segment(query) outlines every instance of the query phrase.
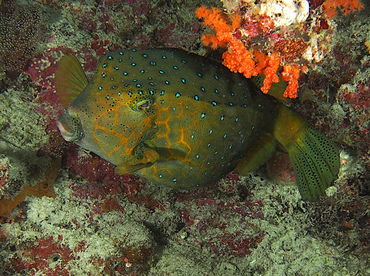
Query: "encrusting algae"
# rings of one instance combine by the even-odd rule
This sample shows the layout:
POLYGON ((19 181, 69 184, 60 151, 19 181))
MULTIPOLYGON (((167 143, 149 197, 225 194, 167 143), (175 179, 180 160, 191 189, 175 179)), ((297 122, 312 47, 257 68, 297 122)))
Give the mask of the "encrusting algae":
MULTIPOLYGON (((230 69, 219 64, 181 51, 173 54, 188 56, 188 62, 176 76, 173 66, 177 59, 170 57, 168 49, 161 56, 153 50, 132 52, 125 49, 121 63, 117 52, 109 53, 114 59, 102 58, 97 68, 97 59, 110 51, 120 49, 177 48, 208 55, 220 60, 228 45, 213 51, 212 44, 206 49, 199 44, 204 29, 194 13, 200 2, 166 1, 160 5, 147 1, 44 1, 36 1, 47 19, 46 51, 34 59, 28 70, 0 96, 20 103, 14 113, 4 103, 0 146, 10 150, 0 152, 0 191, 5 209, 9 198, 15 205, 26 192, 43 197, 30 196, 7 217, 1 217, 0 236, 2 247, 0 254, 0 275, 44 274, 49 275, 226 275, 247 275, 255 273, 266 275, 295 274, 303 275, 370 274, 367 255, 369 227, 367 178, 369 174, 368 142, 369 122, 366 111, 369 101, 369 55, 364 45, 370 25, 365 13, 351 16, 350 20, 341 15, 331 20, 322 13, 325 1, 307 0, 223 0, 226 23, 232 25, 231 16, 240 16, 242 25, 231 31, 232 35, 244 44, 257 66, 268 57, 274 60, 280 58, 278 69, 265 67, 260 74, 246 80, 237 73, 229 81, 230 71, 217 81, 214 77, 216 68, 223 72, 230 69), (212 182, 210 174, 232 167, 225 159, 233 155, 239 162, 233 171, 209 187, 187 191, 164 188, 132 174, 116 175, 115 168, 120 167, 119 173, 130 171, 140 175, 162 165, 172 173, 193 176, 187 164, 194 164, 192 171, 199 171, 211 162, 215 165, 204 178, 212 182), (298 178, 324 182, 335 178, 335 173, 324 173, 328 163, 336 166, 333 144, 312 128, 298 116, 274 100, 275 92, 319 130, 331 137, 340 148, 341 169, 335 184, 324 192, 329 196, 315 203, 303 202, 296 188, 286 184, 296 182, 292 169, 282 166, 282 162, 291 165, 288 154, 279 143, 289 150, 290 157, 301 166, 295 167, 298 178), (310 3, 309 16, 302 25, 296 24, 275 29, 270 24, 271 20, 238 5, 268 3, 297 5, 306 2, 310 3), (282 79, 283 67, 292 64, 308 65, 308 73, 299 77, 299 101, 282 98, 287 85, 282 79), (114 158, 117 144, 126 160, 118 160, 117 167, 93 153, 63 139, 55 120, 69 107, 64 122, 61 118, 59 124, 66 139, 85 141, 94 136, 99 144, 94 151, 104 148, 104 158, 114 158), (261 93, 265 78, 264 72, 279 78, 279 83, 272 82, 267 95, 261 93), (48 168, 54 156, 62 156, 58 178, 48 168), (278 144, 278 149, 266 166, 246 176, 241 176, 265 161, 278 144), (199 77, 195 72, 197 61, 203 60, 210 72, 199 77), (143 52, 157 63, 150 68, 140 56, 143 52), (240 130, 249 144, 244 153, 244 145, 234 142, 241 139, 240 130), (84 114, 93 114, 93 128, 89 128, 84 114), (38 192, 45 190, 53 192, 54 185, 55 197, 49 198, 38 192), (218 102, 216 91, 220 86, 224 96, 218 102), (60 78, 55 93, 55 69, 60 78), (244 85, 235 89, 229 86, 242 81, 244 85), (27 149, 18 143, 27 139, 27 149), (30 86, 27 93, 23 93, 23 85, 30 86), (317 47, 311 42, 310 38, 317 38, 317 47), (322 163, 322 152, 329 153, 322 163), (244 93, 249 99, 238 100, 244 93), (310 148, 311 143, 324 147, 310 148), (226 111, 222 118, 217 110, 226 111), (104 62, 108 65, 102 77, 104 62), (43 103, 31 109, 32 103, 43 103), (158 147, 161 141, 169 146, 158 147), (43 183, 45 172, 48 183, 43 183), (76 74, 73 83, 70 74, 76 74), (153 126, 149 133, 146 126, 153 126), (21 115, 14 119, 15 112, 21 115)), ((175 185, 169 175, 162 174, 163 182, 175 185)), ((220 3, 210 1, 207 5, 220 7, 220 3)), ((302 184, 302 195, 310 194, 302 184)), ((283 23, 284 14, 274 20, 283 23)), ((188 185, 197 184, 193 177, 188 185)))
POLYGON ((58 175, 58 173, 61 167, 61 158, 55 158, 52 162, 51 166, 46 173, 46 176, 43 181, 41 181, 35 185, 31 186, 32 185, 27 185, 23 186, 21 191, 17 194, 15 198, 10 199, 2 199, 0 202, 0 216, 5 218, 10 217, 12 211, 16 207, 22 202, 23 202, 26 197, 31 195, 39 197, 45 196, 50 197, 56 197, 53 185, 58 175))

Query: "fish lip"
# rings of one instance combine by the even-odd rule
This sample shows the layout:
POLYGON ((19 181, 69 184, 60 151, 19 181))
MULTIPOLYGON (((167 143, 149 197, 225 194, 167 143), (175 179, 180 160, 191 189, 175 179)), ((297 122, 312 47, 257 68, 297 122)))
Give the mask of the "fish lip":
POLYGON ((62 122, 58 119, 57 122, 57 126, 59 129, 62 136, 65 140, 69 142, 69 141, 73 141, 74 140, 74 136, 72 132, 68 131, 64 126, 62 122))
POLYGON ((78 142, 85 136, 84 133, 82 125, 77 115, 73 114, 70 113, 67 109, 62 116, 57 119, 57 125, 63 138, 67 141, 70 142, 78 142))

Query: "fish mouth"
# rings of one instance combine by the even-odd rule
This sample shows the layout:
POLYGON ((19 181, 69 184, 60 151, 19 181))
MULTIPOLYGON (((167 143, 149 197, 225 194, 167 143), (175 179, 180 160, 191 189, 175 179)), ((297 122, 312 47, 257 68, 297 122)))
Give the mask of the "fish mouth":
POLYGON ((67 111, 65 111, 63 115, 57 120, 57 125, 60 131, 63 138, 67 141, 73 142, 77 142, 81 140, 84 136, 84 132, 80 120, 77 115, 72 115, 67 111))

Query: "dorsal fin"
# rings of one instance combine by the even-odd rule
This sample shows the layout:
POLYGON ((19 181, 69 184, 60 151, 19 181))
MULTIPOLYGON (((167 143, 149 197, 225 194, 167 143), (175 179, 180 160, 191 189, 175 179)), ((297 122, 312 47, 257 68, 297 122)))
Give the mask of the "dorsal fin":
POLYGON ((66 55, 59 60, 57 64, 57 69, 55 75, 55 86, 56 92, 63 106, 67 108, 73 101, 82 91, 86 87, 88 83, 87 79, 81 65, 75 56, 71 55, 66 55))

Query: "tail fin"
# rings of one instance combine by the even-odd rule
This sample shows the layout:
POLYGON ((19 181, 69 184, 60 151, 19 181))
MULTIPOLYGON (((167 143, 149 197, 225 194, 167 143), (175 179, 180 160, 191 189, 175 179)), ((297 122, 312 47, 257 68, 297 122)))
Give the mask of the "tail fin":
POLYGON ((339 152, 332 141, 318 131, 310 127, 306 121, 297 114, 286 107, 282 105, 280 109, 279 115, 275 125, 274 136, 287 150, 291 159, 296 178, 297 185, 301 195, 304 200, 315 201, 321 196, 325 194, 325 191, 337 177, 340 165, 339 152))

